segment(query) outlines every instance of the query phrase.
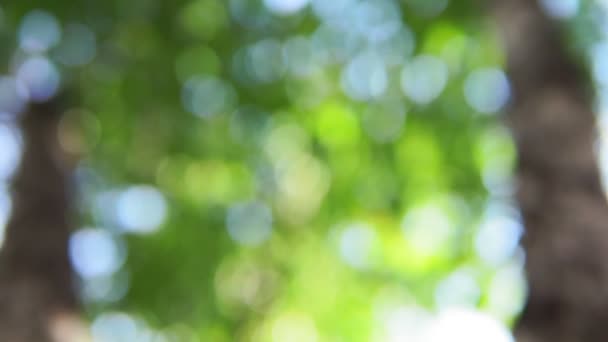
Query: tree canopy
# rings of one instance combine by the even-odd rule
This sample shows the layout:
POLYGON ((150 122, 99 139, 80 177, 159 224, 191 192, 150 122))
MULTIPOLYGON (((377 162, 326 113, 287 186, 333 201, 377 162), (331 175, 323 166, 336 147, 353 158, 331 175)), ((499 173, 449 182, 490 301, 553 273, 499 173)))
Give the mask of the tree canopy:
MULTIPOLYGON (((513 94, 504 69, 506 59, 494 20, 486 15, 485 4, 475 1, 421 0, 215 0, 51 1, 22 0, 0 5, 0 147, 0 189, 6 189, 21 150, 20 137, 12 122, 28 101, 42 101, 64 92, 71 103, 60 125, 60 142, 65 150, 80 157, 73 180, 78 186, 78 227, 69 240, 69 252, 95 341, 319 341, 512 341, 508 330, 524 306, 526 287, 523 272, 524 254, 518 243, 524 229, 513 195, 512 171, 516 160, 515 146, 501 114, 513 94)), ((605 34, 600 24, 604 1, 541 1, 545 9, 563 24, 567 44, 582 65, 588 65, 599 94, 608 83, 605 34)), ((0 194, 0 218, 8 217, 12 201, 4 190, 0 194)))

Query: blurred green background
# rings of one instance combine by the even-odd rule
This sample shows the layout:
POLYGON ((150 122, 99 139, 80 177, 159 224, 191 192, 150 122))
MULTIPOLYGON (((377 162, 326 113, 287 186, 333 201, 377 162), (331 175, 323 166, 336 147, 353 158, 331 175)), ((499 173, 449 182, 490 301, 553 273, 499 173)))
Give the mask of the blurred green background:
MULTIPOLYGON (((492 19, 485 14, 484 2, 437 0, 221 0, 45 1, 22 0, 0 4, 0 149, 0 227, 11 209, 6 184, 20 153, 18 133, 7 118, 19 111, 27 100, 45 100, 64 88, 79 103, 68 111, 63 122, 61 140, 66 149, 84 156, 76 171, 81 227, 70 240, 70 252, 95 340, 107 342, 224 341, 315 342, 512 341, 508 329, 522 308, 526 292, 522 268, 525 255, 517 245, 523 229, 512 195, 511 174, 516 157, 512 140, 499 114, 510 98, 509 82, 502 68, 505 63, 492 19)), ((608 47, 599 14, 606 1, 542 0, 549 13, 565 23, 567 43, 591 66, 599 95, 608 81, 608 47)))

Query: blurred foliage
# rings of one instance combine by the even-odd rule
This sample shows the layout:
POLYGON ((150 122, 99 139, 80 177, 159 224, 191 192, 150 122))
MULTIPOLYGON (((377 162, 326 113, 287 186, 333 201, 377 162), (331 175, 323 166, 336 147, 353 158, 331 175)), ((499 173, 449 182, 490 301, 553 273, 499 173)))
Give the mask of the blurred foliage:
MULTIPOLYGON (((0 15, 0 54, 7 75, 15 74, 23 61, 40 55, 60 70, 63 88, 72 89, 81 102, 66 115, 62 142, 84 156, 76 176, 81 183, 80 210, 83 226, 71 249, 93 331, 114 341, 136 341, 129 332, 148 326, 169 341, 410 341, 405 334, 426 316, 454 306, 479 310, 509 325, 519 312, 525 293, 517 241, 522 227, 510 200, 510 176, 515 157, 513 144, 497 114, 509 98, 509 85, 501 68, 505 61, 492 24, 478 1, 418 0, 300 0, 60 1, 44 2, 23 0, 2 5, 0 15), (35 12, 58 24, 63 37, 49 47, 30 52, 24 45, 24 21, 35 12), (108 335, 107 325, 122 335, 108 335)), ((573 20, 574 34, 586 35, 592 10, 584 5, 573 20)), ((44 25, 30 34, 34 40, 52 32, 44 25)))

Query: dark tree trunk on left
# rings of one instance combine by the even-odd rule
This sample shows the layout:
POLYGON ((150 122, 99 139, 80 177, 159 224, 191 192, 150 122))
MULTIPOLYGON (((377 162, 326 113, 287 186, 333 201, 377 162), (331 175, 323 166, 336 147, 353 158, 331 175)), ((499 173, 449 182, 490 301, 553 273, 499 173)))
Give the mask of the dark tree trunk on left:
POLYGON ((58 138, 58 126, 64 109, 59 101, 55 99, 43 104, 34 104, 20 117, 19 124, 22 133, 23 151, 21 162, 12 180, 12 213, 7 225, 4 245, 0 253, 0 341, 23 342, 59 342, 64 338, 54 336, 51 327, 56 319, 73 315, 78 312, 78 303, 68 253, 68 242, 72 224, 72 193, 70 177, 72 167, 67 154, 61 149, 58 138))

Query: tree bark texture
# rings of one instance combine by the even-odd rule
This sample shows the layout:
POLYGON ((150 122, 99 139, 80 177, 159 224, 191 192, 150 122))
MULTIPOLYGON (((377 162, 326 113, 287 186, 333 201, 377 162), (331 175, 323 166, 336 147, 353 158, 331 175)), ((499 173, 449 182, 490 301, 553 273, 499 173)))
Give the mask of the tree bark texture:
POLYGON ((559 32, 559 25, 546 16, 536 0, 495 0, 495 13, 507 53, 507 68, 512 88, 512 101, 506 117, 517 145, 519 159, 516 171, 517 196, 526 229, 522 243, 526 253, 526 271, 529 288, 529 298, 514 331, 518 342, 580 342, 608 341, 608 207, 602 187, 595 151, 596 129, 589 83, 584 73, 568 50, 559 32))
POLYGON ((23 342, 59 342, 57 337, 52 337, 51 327, 53 319, 76 313, 78 305, 68 253, 68 241, 72 223, 70 172, 71 167, 59 144, 57 130, 63 110, 56 99, 46 103, 33 105, 19 118, 23 144, 23 152, 21 162, 12 180, 12 213, 7 226, 4 245, 0 253, 0 341, 23 342))

